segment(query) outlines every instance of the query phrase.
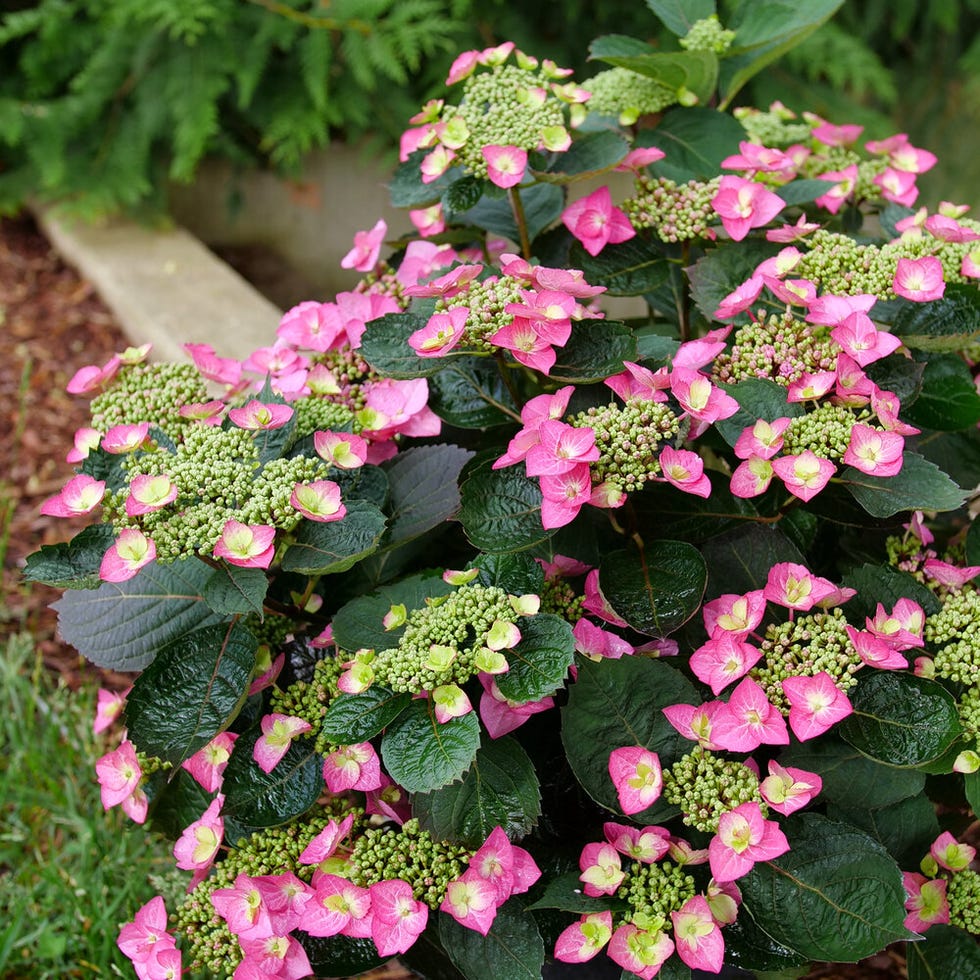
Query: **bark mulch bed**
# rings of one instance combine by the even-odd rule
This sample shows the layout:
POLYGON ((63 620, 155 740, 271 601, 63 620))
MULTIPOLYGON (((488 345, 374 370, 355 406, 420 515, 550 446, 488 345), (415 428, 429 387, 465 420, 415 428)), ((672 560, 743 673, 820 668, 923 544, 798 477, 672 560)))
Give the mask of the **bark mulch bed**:
POLYGON ((75 430, 88 422, 87 401, 65 393, 65 385, 77 369, 87 364, 102 363, 129 344, 92 287, 61 261, 30 218, 0 220, 0 434, 0 534, 0 553, 3 557, 0 639, 25 629, 33 634, 45 665, 61 674, 75 687, 88 671, 79 655, 56 638, 56 615, 49 607, 60 593, 41 585, 25 585, 21 576, 25 557, 42 545, 67 540, 87 525, 85 517, 71 520, 40 515, 39 507, 46 498, 58 492, 74 470, 65 460, 75 430))

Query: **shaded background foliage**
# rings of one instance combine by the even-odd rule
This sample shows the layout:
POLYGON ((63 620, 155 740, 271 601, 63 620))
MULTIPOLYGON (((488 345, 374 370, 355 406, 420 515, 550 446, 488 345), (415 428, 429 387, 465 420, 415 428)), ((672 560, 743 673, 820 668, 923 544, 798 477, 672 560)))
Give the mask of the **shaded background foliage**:
MULTIPOLYGON (((167 181, 190 182, 206 155, 296 174, 306 153, 335 139, 369 140, 369 152, 390 154, 408 116, 439 86, 456 51, 512 39, 523 49, 574 68, 580 81, 598 70, 587 62, 582 36, 622 32, 665 46, 670 38, 643 0, 565 0, 557 17, 554 4, 514 4, 501 0, 245 0, 1 0, 0 5, 0 211, 13 212, 29 197, 62 202, 89 216, 122 210, 165 212, 167 181)), ((906 129, 915 143, 936 150, 942 163, 922 181, 923 199, 931 203, 940 190, 968 202, 980 175, 975 140, 964 136, 980 123, 980 0, 924 4, 911 0, 849 0, 831 21, 769 68, 739 95, 743 104, 765 105, 777 97, 793 108, 814 110, 834 120, 865 122, 872 137, 906 129)), ((719 3, 722 20, 751 0, 719 3)))

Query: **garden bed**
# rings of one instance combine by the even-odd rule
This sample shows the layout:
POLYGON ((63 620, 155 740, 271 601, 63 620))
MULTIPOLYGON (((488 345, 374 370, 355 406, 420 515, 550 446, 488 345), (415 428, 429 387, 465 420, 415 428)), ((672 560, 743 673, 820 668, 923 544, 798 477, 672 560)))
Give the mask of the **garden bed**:
MULTIPOLYGON (((40 516, 39 504, 62 485, 72 470, 62 456, 74 430, 87 422, 86 402, 65 393, 65 383, 81 365, 103 362, 130 343, 116 319, 91 285, 63 262, 30 217, 0 221, 0 307, 5 317, 0 335, 0 399, 3 405, 2 426, 16 437, 0 444, 2 501, 7 540, 3 573, 4 599, 0 628, 4 634, 27 628, 34 634, 45 665, 74 687, 96 673, 102 683, 121 687, 129 683, 129 677, 95 670, 56 636, 56 617, 50 606, 58 592, 42 585, 24 586, 21 580, 22 559, 39 545, 65 539, 65 519, 40 516)), ((856 964, 816 964, 808 977, 812 980, 889 980, 906 975, 903 957, 895 950, 856 964)), ((280 265, 262 248, 237 249, 221 256, 260 290, 282 302, 285 297, 274 289, 282 281, 280 265)), ((395 980, 408 976, 400 966, 390 964, 370 976, 395 980)), ((80 530, 87 521, 78 517, 72 530, 80 530)))
POLYGON ((103 361, 128 344, 113 315, 93 289, 60 259, 30 218, 0 220, 0 429, 14 437, 0 440, 0 549, 3 553, 3 604, 0 608, 0 630, 5 635, 26 628, 35 636, 45 664, 75 686, 89 669, 76 651, 56 639, 56 615, 49 607, 59 594, 55 589, 36 584, 26 588, 21 577, 24 557, 39 546, 62 540, 65 533, 81 530, 87 521, 78 517, 67 530, 64 519, 39 514, 40 503, 60 488, 72 472, 63 455, 75 429, 86 423, 86 402, 65 393, 65 385, 79 366, 103 361))

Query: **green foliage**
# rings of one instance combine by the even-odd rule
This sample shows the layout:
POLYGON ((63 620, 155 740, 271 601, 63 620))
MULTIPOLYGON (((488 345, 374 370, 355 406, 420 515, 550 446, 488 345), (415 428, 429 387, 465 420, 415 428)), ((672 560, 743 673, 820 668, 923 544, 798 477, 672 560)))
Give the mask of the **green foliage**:
MULTIPOLYGON (((91 685, 74 692, 50 679, 27 634, 10 636, 0 650, 0 699, 2 703, 0 773, 0 862, 3 886, 0 896, 0 975, 55 980, 69 976, 83 962, 102 975, 125 974, 132 966, 115 945, 118 923, 130 917, 159 890, 160 879, 172 866, 170 845, 131 823, 119 812, 104 814, 91 772, 95 759, 108 749, 103 740, 91 734, 96 699, 91 685)), ((175 893, 181 887, 171 878, 175 893)))
MULTIPOLYGON (((431 978, 538 977, 548 947, 578 942, 567 914, 603 910, 579 929, 582 939, 651 958, 669 921, 676 945, 716 929, 699 918, 707 877, 738 881, 744 908, 726 936, 726 962, 767 976, 795 976, 808 960, 856 961, 910 934, 902 869, 917 866, 938 832, 937 802, 958 830, 980 798, 976 761, 979 592, 957 569, 980 552, 964 506, 980 457, 976 444, 977 289, 957 243, 922 234, 882 245, 899 220, 870 179, 886 162, 867 149, 853 205, 827 208, 820 179, 852 157, 809 117, 787 130, 810 151, 776 197, 779 176, 721 177, 725 156, 744 147, 744 126, 783 127, 782 114, 724 113, 723 106, 762 69, 815 31, 839 4, 761 0, 726 6, 726 28, 703 1, 652 0, 680 50, 606 33, 592 52, 675 93, 680 104, 649 111, 644 128, 575 102, 581 92, 505 48, 484 51, 457 104, 426 108, 449 172, 426 183, 417 153, 396 173, 391 190, 401 206, 444 202, 445 235, 367 274, 356 297, 395 311, 366 323, 359 351, 340 333, 327 351, 282 329, 285 347, 317 364, 284 427, 204 426, 182 418, 183 399, 158 399, 152 370, 125 365, 93 404, 93 424, 137 414, 154 440, 122 456, 109 438, 53 509, 78 512, 96 495, 116 543, 96 534, 31 557, 32 577, 84 586, 94 574, 124 581, 71 592, 59 607, 64 632, 94 658, 141 669, 125 717, 137 749, 159 825, 176 834, 201 812, 207 795, 183 773, 165 774, 221 732, 238 735, 221 786, 226 852, 201 889, 228 884, 236 873, 311 875, 299 854, 337 834, 325 859, 358 886, 410 891, 429 908, 402 909, 427 930, 411 951, 431 978), (825 304, 788 297, 768 277, 727 328, 714 312, 753 290, 748 278, 778 249, 803 205, 819 226, 773 264, 796 257, 825 304), (618 212, 608 186, 569 209, 567 185, 616 167, 632 138, 634 149, 663 148, 618 212), (915 302, 895 273, 896 256, 912 258, 935 252, 949 286, 944 299, 915 302), (335 476, 346 511, 327 523, 301 517, 297 482, 335 476), (402 288, 416 258, 465 244, 449 261, 482 259, 424 289, 402 288), (450 310, 453 351, 416 351, 409 341, 435 310, 450 310), (603 291, 643 297, 647 311, 629 320, 606 319, 603 291), (887 345, 840 296, 869 294, 869 322, 895 327, 887 345), (181 458, 181 480, 139 484, 181 458), (929 432, 913 432, 904 413, 914 406, 929 432), (335 416, 350 443, 330 451, 335 416), (143 513, 144 497, 171 490, 166 502, 143 513), (708 868, 691 867, 690 851, 707 848, 708 868), (880 391, 859 387, 863 362, 880 391), (526 152, 530 166, 499 186, 526 152)), ((950 920, 974 932, 972 872, 949 882, 950 920)), ((962 959, 964 946, 952 939, 912 969, 962 959)), ((186 921, 211 910, 191 898, 177 915, 189 944, 201 933, 186 921)), ((314 941, 316 963, 352 962, 349 950, 314 941)), ((372 940, 390 952, 379 891, 372 940)), ((113 776, 131 793, 139 775, 130 761, 113 776)), ((674 980, 691 975, 686 957, 661 971, 674 980)), ((231 388, 220 407, 236 408, 248 395, 231 388)), ((322 65, 327 50, 312 47, 304 58, 322 65)), ((207 30, 205 13, 179 36, 207 30)), ((232 973, 235 951, 214 955, 232 973)), ((317 313, 350 315, 342 301, 317 313)))
POLYGON ((163 204, 165 181, 188 182, 207 153, 294 172, 306 154, 340 133, 353 138, 365 132, 387 131, 392 142, 417 94, 409 83, 419 75, 423 61, 446 49, 461 26, 459 5, 437 0, 338 0, 327 9, 313 0, 180 0, 113 0, 107 3, 66 4, 61 0, 42 0, 34 9, 0 14, 0 123, 0 148, 6 164, 0 179, 0 210, 15 207, 27 195, 61 202, 86 215, 163 204))
POLYGON ((911 937, 902 925, 904 892, 899 868, 879 844, 845 824, 835 824, 813 813, 791 817, 785 824, 792 850, 777 861, 758 864, 745 878, 741 885, 745 905, 754 917, 765 916, 768 930, 775 940, 813 959, 854 962, 897 940, 911 937), (886 913, 870 919, 864 895, 874 894, 878 908, 886 913), (857 890, 853 884, 858 877, 869 891, 857 890))

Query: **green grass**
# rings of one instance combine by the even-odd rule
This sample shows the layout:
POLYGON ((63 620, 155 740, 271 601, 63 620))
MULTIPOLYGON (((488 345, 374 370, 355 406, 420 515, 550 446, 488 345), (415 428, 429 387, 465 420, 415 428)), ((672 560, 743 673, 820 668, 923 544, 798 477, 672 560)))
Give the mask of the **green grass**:
POLYGON ((0 978, 4 980, 135 976, 131 966, 114 945, 119 926, 157 892, 149 878, 167 874, 174 864, 165 843, 114 810, 104 814, 94 772, 94 760, 112 746, 91 734, 95 697, 94 687, 73 693, 45 672, 28 634, 11 636, 0 650, 0 978))

